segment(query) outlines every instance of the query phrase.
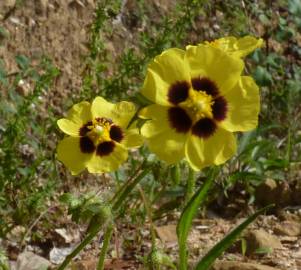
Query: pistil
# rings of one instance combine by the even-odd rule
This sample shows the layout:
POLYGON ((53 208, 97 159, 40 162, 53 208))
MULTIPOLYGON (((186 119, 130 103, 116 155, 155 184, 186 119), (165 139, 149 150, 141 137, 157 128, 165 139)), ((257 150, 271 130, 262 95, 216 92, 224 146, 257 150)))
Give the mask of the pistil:
POLYGON ((194 120, 194 121, 198 121, 199 119, 206 118, 211 118, 213 117, 212 110, 212 106, 214 102, 211 96, 207 94, 203 91, 198 91, 191 89, 190 89, 189 93, 189 97, 186 101, 181 104, 187 111, 194 120))

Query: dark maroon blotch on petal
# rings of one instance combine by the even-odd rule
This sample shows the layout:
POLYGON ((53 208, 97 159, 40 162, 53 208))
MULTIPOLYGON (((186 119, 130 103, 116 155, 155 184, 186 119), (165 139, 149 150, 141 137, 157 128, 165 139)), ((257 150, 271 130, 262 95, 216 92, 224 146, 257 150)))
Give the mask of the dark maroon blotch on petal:
POLYGON ((226 118, 227 110, 228 110, 227 106, 227 102, 225 98, 221 96, 214 100, 214 104, 212 106, 212 110, 214 119, 218 121, 221 121, 225 119, 226 118))
POLYGON ((113 152, 115 145, 116 144, 112 141, 108 141, 100 143, 97 147, 96 154, 102 157, 103 156, 105 156, 109 155, 113 152))
POLYGON ((111 125, 110 132, 110 138, 115 141, 120 143, 123 138, 124 137, 122 129, 118 126, 117 125, 113 125, 112 127, 111 125))
POLYGON ((87 127, 92 125, 92 121, 89 121, 81 127, 79 131, 79 135, 82 136, 84 136, 91 130, 87 127))
POLYGON ((192 121, 190 117, 185 110, 179 107, 170 107, 168 111, 168 118, 171 125, 177 132, 181 133, 185 133, 189 131, 192 125, 192 121))
POLYGON ((82 153, 93 153, 95 150, 95 146, 92 140, 88 137, 81 137, 80 140, 80 149, 82 153))
POLYGON ((176 105, 186 100, 188 97, 190 86, 189 82, 185 81, 177 81, 171 85, 168 91, 168 101, 173 104, 176 105))
POLYGON ((213 97, 218 95, 219 93, 218 88, 214 82, 208 78, 204 77, 202 78, 193 78, 191 81, 193 89, 199 91, 203 91, 207 93, 209 95, 213 96, 213 97))
POLYGON ((217 127, 215 121, 209 118, 202 118, 196 122, 192 128, 192 134, 193 134, 201 138, 205 138, 204 139, 208 138, 213 135, 216 130, 217 127))

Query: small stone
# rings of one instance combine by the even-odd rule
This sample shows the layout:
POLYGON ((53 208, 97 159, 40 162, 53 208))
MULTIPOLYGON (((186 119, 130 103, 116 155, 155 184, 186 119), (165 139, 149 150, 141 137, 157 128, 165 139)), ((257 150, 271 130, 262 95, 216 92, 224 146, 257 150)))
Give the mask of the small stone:
POLYGON ((75 246, 71 246, 69 247, 63 247, 59 248, 55 247, 50 251, 49 256, 50 261, 54 264, 59 264, 63 262, 66 257, 67 256, 73 251, 74 247, 75 246))
POLYGON ((276 225, 274 229, 274 233, 279 235, 296 236, 297 236, 301 235, 301 223, 292 221, 284 221, 279 224, 276 225))
POLYGON ((162 241, 166 243, 169 242, 177 242, 176 225, 166 225, 164 226, 156 227, 156 231, 159 237, 162 241))
POLYGON ((46 270, 51 264, 49 261, 44 258, 37 255, 31 252, 25 251, 18 256, 16 269, 19 270, 41 270, 45 269, 46 270))
POLYGON ((22 226, 17 226, 13 228, 8 235, 8 239, 13 242, 16 242, 17 243, 21 241, 26 231, 26 228, 22 226))
POLYGON ((55 241, 62 245, 71 244, 69 243, 79 242, 80 240, 80 235, 79 231, 75 230, 68 230, 64 228, 59 228, 54 230, 55 232, 55 241))
POLYGON ((281 243, 284 244, 293 244, 297 242, 298 241, 298 237, 294 236, 282 236, 280 239, 281 243))
POLYGON ((258 186, 255 193, 256 201, 264 205, 270 204, 275 202, 275 199, 277 199, 276 195, 277 183, 272 179, 267 179, 264 183, 258 186))
POLYGON ((21 96, 28 96, 31 92, 32 94, 32 89, 29 83, 21 79, 18 83, 16 90, 21 96))
POLYGON ((86 260, 81 260, 77 262, 74 262, 72 265, 72 270, 89 270, 96 269, 97 265, 97 260, 95 259, 84 259, 86 260))
POLYGON ((272 235, 268 233, 264 230, 262 229, 258 229, 260 230, 255 230, 250 232, 245 235, 245 238, 247 242, 247 254, 251 254, 255 252, 260 249, 260 250, 269 249, 279 249, 283 248, 283 247, 279 239, 273 235, 272 235))
POLYGON ((258 186, 255 192, 256 201, 261 205, 275 204, 278 206, 283 206, 290 205, 293 201, 292 197, 292 193, 287 182, 284 181, 280 182, 276 182, 275 180, 271 179, 267 179, 264 183, 258 186))
POLYGON ((48 4, 48 0, 39 0, 35 2, 37 3, 36 4, 35 6, 37 14, 42 15, 46 15, 47 8, 48 4))
POLYGON ((1 0, 0 3, 0 13, 1 15, 5 15, 8 12, 15 6, 16 2, 16 0, 1 0))

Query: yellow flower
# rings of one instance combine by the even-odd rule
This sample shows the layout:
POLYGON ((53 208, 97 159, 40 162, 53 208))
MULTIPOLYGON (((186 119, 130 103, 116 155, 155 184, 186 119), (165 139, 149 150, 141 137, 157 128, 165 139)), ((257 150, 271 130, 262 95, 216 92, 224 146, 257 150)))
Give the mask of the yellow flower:
POLYGON ((96 97, 91 104, 85 101, 74 105, 68 113, 66 118, 59 119, 57 123, 62 131, 69 136, 65 137, 58 145, 57 150, 57 158, 67 166, 74 176, 87 168, 90 173, 96 173, 114 171, 127 159, 128 153, 128 148, 141 146, 142 140, 135 127, 127 129, 129 123, 136 111, 134 104, 125 101, 115 104, 110 103, 100 97, 96 97))
POLYGON ((244 57, 252 52, 256 49, 262 47, 263 43, 263 41, 261 38, 257 39, 254 37, 250 36, 246 36, 242 38, 237 39, 237 38, 231 36, 227 37, 226 37, 215 40, 211 42, 205 42, 205 44, 218 48, 226 52, 235 57, 240 57, 240 58, 244 57))
POLYGON ((198 170, 213 164, 219 165, 223 163, 236 153, 236 140, 233 132, 250 130, 256 127, 258 119, 259 107, 259 90, 253 79, 247 76, 241 76, 244 66, 243 61, 237 57, 233 57, 224 51, 209 45, 199 45, 197 46, 187 46, 186 51, 174 48, 165 51, 150 63, 142 90, 144 96, 155 103, 141 110, 139 116, 145 119, 150 119, 141 127, 141 133, 147 140, 150 150, 157 154, 160 158, 170 164, 178 162, 185 157, 193 169, 198 170))

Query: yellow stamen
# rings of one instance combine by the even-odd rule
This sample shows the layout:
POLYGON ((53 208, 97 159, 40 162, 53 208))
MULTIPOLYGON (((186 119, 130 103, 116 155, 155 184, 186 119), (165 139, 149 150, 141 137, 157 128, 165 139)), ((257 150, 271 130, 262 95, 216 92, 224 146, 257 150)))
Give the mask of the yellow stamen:
POLYGON ((203 91, 196 91, 192 89, 190 89, 189 93, 189 97, 186 101, 181 104, 183 108, 185 108, 192 118, 196 121, 202 118, 207 117, 211 118, 213 117, 212 110, 212 106, 214 102, 211 96, 207 94, 203 91))
POLYGON ((102 119, 95 119, 92 121, 92 125, 87 128, 91 129, 91 130, 88 135, 95 143, 96 144, 101 143, 99 142, 109 141, 111 140, 110 135, 110 129, 111 125, 110 122, 105 119, 101 118, 102 119))

